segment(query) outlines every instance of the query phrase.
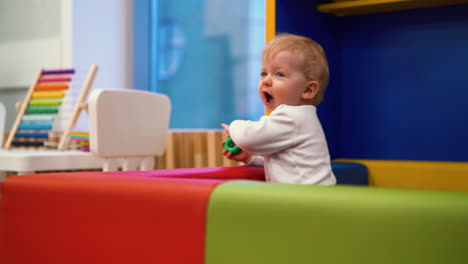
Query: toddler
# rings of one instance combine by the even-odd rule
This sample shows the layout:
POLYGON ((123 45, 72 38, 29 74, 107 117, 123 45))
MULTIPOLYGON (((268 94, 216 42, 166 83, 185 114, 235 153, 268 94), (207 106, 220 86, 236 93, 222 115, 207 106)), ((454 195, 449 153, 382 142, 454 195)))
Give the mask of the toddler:
POLYGON ((316 112, 316 107, 321 101, 328 84, 329 74, 327 59, 321 46, 311 39, 301 36, 289 34, 281 34, 276 37, 265 46, 262 57, 262 64, 258 89, 260 97, 266 109, 270 114, 262 117, 259 121, 235 120, 229 125, 221 124, 235 144, 243 150, 235 155, 227 150, 223 149, 223 155, 229 159, 243 162, 249 165, 263 165, 265 169, 266 181, 271 182, 298 184, 311 184, 332 185, 336 184, 336 179, 331 169, 330 157, 325 136, 316 112))

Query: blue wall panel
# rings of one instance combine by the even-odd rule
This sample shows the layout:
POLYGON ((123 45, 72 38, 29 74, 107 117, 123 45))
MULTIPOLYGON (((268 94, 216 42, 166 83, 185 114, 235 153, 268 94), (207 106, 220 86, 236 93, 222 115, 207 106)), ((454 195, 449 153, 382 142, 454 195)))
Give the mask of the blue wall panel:
POLYGON ((348 158, 468 161, 468 77, 468 5, 414 10, 409 11, 339 18, 344 25, 341 68, 342 131, 340 156, 348 158))
POLYGON ((389 159, 404 160, 468 161, 468 5, 464 5, 345 17, 337 17, 316 12, 316 4, 322 1, 277 0, 277 32, 286 32, 306 35, 316 40, 324 46, 330 62, 331 80, 324 103, 319 106, 319 113, 329 144, 333 158, 389 159))

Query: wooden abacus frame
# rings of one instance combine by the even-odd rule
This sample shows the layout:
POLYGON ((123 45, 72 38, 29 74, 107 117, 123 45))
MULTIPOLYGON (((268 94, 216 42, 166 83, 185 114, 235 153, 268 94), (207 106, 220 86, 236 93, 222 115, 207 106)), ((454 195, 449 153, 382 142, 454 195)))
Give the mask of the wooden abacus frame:
MULTIPOLYGON (((81 110, 86 109, 86 103, 85 101, 91 85, 94 80, 98 68, 96 64, 92 64, 89 70, 85 81, 83 85, 79 96, 74 108, 73 113, 65 129, 62 134, 57 148, 60 150, 65 150, 66 148, 65 144, 69 134, 79 117, 81 110)), ((10 149, 13 140, 23 117, 29 104, 36 87, 39 83, 40 77, 42 76, 44 69, 39 69, 34 81, 30 87, 23 102, 20 102, 19 106, 19 110, 18 114, 6 141, 4 147, 6 149, 10 149)))

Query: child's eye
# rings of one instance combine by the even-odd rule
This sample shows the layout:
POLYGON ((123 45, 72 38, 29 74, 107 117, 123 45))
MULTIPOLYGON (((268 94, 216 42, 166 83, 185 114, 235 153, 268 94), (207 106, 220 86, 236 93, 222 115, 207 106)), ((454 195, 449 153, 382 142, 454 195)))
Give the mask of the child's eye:
POLYGON ((282 72, 278 72, 277 71, 276 76, 280 77, 284 77, 285 76, 282 72))
POLYGON ((260 76, 261 74, 261 77, 263 77, 267 76, 267 73, 265 72, 261 72, 260 76))

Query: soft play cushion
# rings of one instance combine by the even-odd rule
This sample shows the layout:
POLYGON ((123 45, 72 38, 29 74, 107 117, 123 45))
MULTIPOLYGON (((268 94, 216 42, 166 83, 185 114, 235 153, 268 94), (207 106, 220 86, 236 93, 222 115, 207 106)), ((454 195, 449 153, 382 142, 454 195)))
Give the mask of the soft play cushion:
POLYGON ((69 264, 94 263, 158 263, 203 264, 207 203, 212 190, 223 181, 212 179, 155 178, 132 176, 130 171, 125 175, 115 175, 99 172, 77 172, 42 174, 10 177, 1 182, 0 219, 0 263, 65 263, 69 264))
POLYGON ((468 228, 468 194, 460 192, 421 191, 340 185, 336 186, 273 184, 250 181, 230 181, 216 186, 210 198, 207 219, 206 264, 247 264, 322 263, 335 264, 352 263, 367 264, 382 263, 386 264, 401 263, 428 264, 451 263, 467 263, 468 228))
POLYGON ((333 173, 337 179, 337 184, 363 185, 368 186, 368 171, 366 166, 362 164, 354 162, 332 162, 331 164, 333 173))
MULTIPOLYGON (((248 180, 265 181, 264 171, 263 167, 253 166, 231 166, 233 167, 193 168, 187 168, 169 169, 146 171, 135 171, 130 173, 125 171, 115 172, 108 172, 108 174, 117 175, 127 175, 148 177, 179 178, 200 178, 226 180, 248 180)), ((337 179, 337 184, 368 185, 368 178, 367 167, 363 164, 352 162, 332 162, 332 169, 337 179)))

